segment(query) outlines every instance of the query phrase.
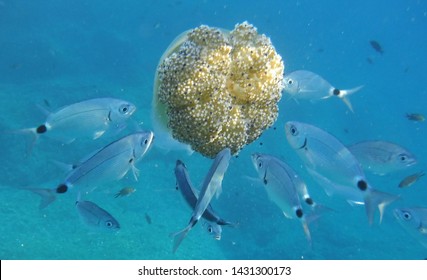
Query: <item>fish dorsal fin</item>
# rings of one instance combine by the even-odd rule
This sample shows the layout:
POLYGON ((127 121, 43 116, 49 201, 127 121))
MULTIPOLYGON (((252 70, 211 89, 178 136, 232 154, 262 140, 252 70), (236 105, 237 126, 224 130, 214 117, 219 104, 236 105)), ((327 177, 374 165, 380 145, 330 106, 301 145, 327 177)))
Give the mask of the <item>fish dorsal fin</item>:
POLYGON ((36 107, 42 112, 45 117, 49 116, 51 113, 50 111, 41 105, 40 104, 36 104, 36 107))
POLYGON ((58 167, 65 172, 69 172, 73 170, 76 166, 76 165, 65 163, 57 160, 51 159, 49 160, 56 165, 58 167))

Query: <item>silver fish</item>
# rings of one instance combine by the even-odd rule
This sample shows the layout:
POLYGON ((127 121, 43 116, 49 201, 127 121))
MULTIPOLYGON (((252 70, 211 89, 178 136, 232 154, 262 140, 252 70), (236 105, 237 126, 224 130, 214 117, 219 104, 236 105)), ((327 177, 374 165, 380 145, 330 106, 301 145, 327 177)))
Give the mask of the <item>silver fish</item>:
POLYGON ((394 215, 401 225, 406 231, 420 242, 423 246, 427 248, 427 208, 416 207, 412 208, 398 208, 394 209, 394 215))
POLYGON ((317 74, 309 71, 303 70, 298 70, 288 74, 284 76, 283 86, 285 91, 293 98, 297 100, 299 99, 303 99, 311 101, 315 101, 329 98, 335 96, 339 97, 347 106, 353 112, 352 106, 348 98, 348 96, 360 90, 364 86, 359 86, 351 89, 343 90, 338 89, 333 86, 326 80, 317 74))
MULTIPOLYGON (((188 205, 193 209, 194 209, 197 203, 198 197, 198 192, 193 186, 190 179, 187 169, 185 165, 181 160, 177 160, 175 169, 175 173, 177 185, 177 187, 180 191, 188 205)), ((202 217, 208 221, 215 223, 219 225, 229 225, 234 226, 236 225, 223 219, 219 217, 210 204, 208 204, 207 208, 203 213, 202 217)))
POLYGON ((94 203, 89 201, 82 201, 78 200, 75 205, 80 217, 84 223, 90 227, 100 230, 109 231, 116 231, 120 229, 120 225, 118 221, 110 214, 105 210, 100 207, 94 203))
POLYGON ((213 163, 208 173, 205 177, 200 194, 198 198, 195 206, 190 220, 187 226, 182 230, 171 235, 174 237, 174 243, 173 252, 176 252, 179 246, 188 233, 200 219, 208 206, 209 206, 211 200, 216 193, 217 197, 221 191, 221 187, 223 178, 226 171, 228 167, 231 156, 231 151, 228 147, 219 152, 215 158, 213 163))
POLYGON ((340 141, 330 134, 321 129, 309 124, 294 121, 290 121, 285 124, 286 137, 289 143, 303 161, 307 169, 312 172, 316 173, 337 185, 351 187, 358 190, 362 194, 369 223, 373 223, 375 208, 379 208, 381 222, 385 206, 399 198, 390 194, 384 193, 374 189, 368 182, 360 164, 354 156, 340 141))
POLYGON ((121 128, 126 120, 135 112, 136 108, 133 104, 127 101, 113 98, 95 98, 65 106, 53 112, 48 113, 44 123, 36 127, 19 130, 17 133, 30 133, 34 138, 31 147, 40 135, 46 135, 52 138, 62 141, 66 143, 70 143, 78 138, 90 138, 95 139, 101 137, 108 129, 115 128, 121 128))
POLYGON ((375 174, 382 175, 397 171, 403 170, 417 163, 416 157, 408 150, 394 143, 385 141, 363 141, 346 147, 356 158, 365 170, 367 170, 375 174))
POLYGON ((280 208, 285 216, 290 219, 294 219, 295 218, 301 221, 304 231, 309 242, 311 243, 311 235, 308 227, 307 216, 304 212, 303 208, 301 204, 300 196, 306 204, 313 206, 314 202, 309 195, 305 184, 294 170, 284 162, 273 156, 265 154, 255 153, 251 156, 254 167, 264 185, 269 198, 280 208))
POLYGON ((77 186, 79 191, 87 187, 94 188, 105 183, 122 179, 131 169, 136 181, 139 171, 134 165, 146 154, 152 143, 154 135, 151 131, 146 132, 138 132, 128 135, 117 140, 97 151, 84 159, 77 164, 72 166, 72 168, 62 183, 57 186, 55 190, 47 189, 29 189, 42 196, 41 208, 45 207, 55 199, 55 194, 67 192, 69 188, 77 186))

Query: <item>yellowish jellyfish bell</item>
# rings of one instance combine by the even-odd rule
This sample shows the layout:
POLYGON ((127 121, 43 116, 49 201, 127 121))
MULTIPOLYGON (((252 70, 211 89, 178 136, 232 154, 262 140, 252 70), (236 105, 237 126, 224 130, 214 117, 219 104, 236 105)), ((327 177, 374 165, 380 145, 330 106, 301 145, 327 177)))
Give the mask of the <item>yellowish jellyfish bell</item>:
POLYGON ((160 60, 155 77, 153 101, 153 121, 156 129, 165 137, 170 137, 170 140, 182 143, 205 156, 212 158, 225 147, 229 147, 234 155, 246 145, 254 141, 269 127, 276 121, 278 114, 278 103, 281 97, 284 66, 281 56, 277 53, 269 38, 262 34, 258 34, 257 29, 246 21, 235 26, 234 30, 228 31, 203 25, 183 33, 173 41, 160 60))

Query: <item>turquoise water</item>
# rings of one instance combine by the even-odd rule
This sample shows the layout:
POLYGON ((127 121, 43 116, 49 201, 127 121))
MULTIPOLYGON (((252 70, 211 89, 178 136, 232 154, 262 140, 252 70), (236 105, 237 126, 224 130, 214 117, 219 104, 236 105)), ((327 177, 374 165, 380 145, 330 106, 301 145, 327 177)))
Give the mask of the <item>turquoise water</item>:
MULTIPOLYGON (((409 188, 399 189, 397 185, 403 177, 425 168, 427 153, 425 142, 427 132, 426 123, 409 122, 405 117, 406 112, 426 113, 427 32, 427 3, 423 1, 264 1, 159 1, 16 1, 0 0, 0 101, 3 109, 0 115, 0 130, 7 131, 40 125, 45 117, 36 105, 53 109, 85 99, 108 96, 126 99, 136 104, 138 109, 133 117, 144 129, 151 129, 151 100, 154 74, 159 58, 172 40, 183 31, 203 24, 229 29, 246 20, 269 37, 285 62, 285 72, 306 69, 320 74, 337 87, 346 88, 365 85, 361 91, 350 97, 355 113, 351 113, 340 100, 332 98, 318 103, 296 102, 285 95, 281 99, 279 117, 276 123, 255 142, 247 146, 231 162, 223 182, 223 194, 211 203, 223 218, 240 223, 237 228, 224 227, 220 242, 207 234, 201 222, 194 227, 176 253, 172 253, 173 239, 168 235, 185 227, 192 213, 175 188, 174 166, 177 159, 184 161, 195 184, 202 181, 212 161, 196 153, 190 156, 183 152, 173 151, 166 154, 155 146, 137 166, 142 171, 136 183, 131 173, 121 180, 97 189, 85 198, 102 206, 120 221, 121 230, 116 234, 93 231, 81 223, 74 205, 74 194, 60 196, 51 206, 39 211, 39 196, 17 188, 23 186, 54 187, 65 177, 64 172, 50 160, 73 162, 116 139, 120 135, 110 135, 94 141, 80 141, 67 145, 45 138, 39 140, 30 157, 25 157, 27 139, 21 135, 3 132, 0 136, 2 146, 0 172, 0 259, 425 259, 427 250, 397 223, 391 212, 395 206, 427 206, 427 190, 425 178, 409 188), (352 207, 342 200, 328 197, 301 167, 302 163, 287 143, 283 128, 288 119, 311 123, 333 134, 345 144, 371 139, 381 139, 395 142, 410 149, 418 157, 418 164, 402 172, 382 177, 368 174, 368 179, 376 188, 401 196, 401 200, 388 207, 382 224, 369 226, 363 207, 352 207), (275 205, 270 202, 262 185, 252 179, 257 177, 249 156, 254 152, 269 153, 282 158, 297 170, 307 183, 312 197, 334 210, 310 225, 313 242, 311 249, 306 240, 299 221, 286 219, 275 205), (116 192, 128 185, 138 190, 128 197, 114 198, 116 192), (379 41, 384 49, 382 56, 369 45, 370 39, 379 41)), ((120 134, 133 130, 129 127, 120 134)))

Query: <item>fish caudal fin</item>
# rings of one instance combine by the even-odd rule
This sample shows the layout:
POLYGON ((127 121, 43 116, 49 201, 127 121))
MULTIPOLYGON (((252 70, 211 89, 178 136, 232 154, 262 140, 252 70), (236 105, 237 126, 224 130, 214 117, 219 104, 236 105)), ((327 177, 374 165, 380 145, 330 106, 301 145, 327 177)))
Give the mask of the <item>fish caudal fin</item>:
POLYGON ((35 188, 29 188, 28 190, 33 192, 41 196, 41 200, 39 205, 39 209, 44 209, 56 199, 56 196, 53 190, 49 189, 35 188))
POLYGON ((339 96, 341 99, 347 106, 350 110, 352 112, 354 112, 353 108, 350 101, 347 96, 351 95, 356 92, 363 88, 364 86, 362 85, 351 89, 345 90, 341 90, 339 96))
POLYGON ((172 236, 174 237, 174 241, 173 252, 174 254, 178 248, 191 229, 192 227, 190 223, 187 227, 180 231, 172 234, 172 236))
POLYGON ((308 225, 308 221, 306 219, 302 219, 301 221, 304 231, 305 234, 308 241, 310 245, 311 248, 312 245, 312 240, 310 231, 308 225))
POLYGON ((306 216, 307 223, 309 224, 313 222, 325 214, 325 213, 334 211, 333 209, 328 207, 324 205, 318 204, 316 204, 312 207, 312 211, 306 216))
POLYGON ((35 145, 39 137, 39 133, 36 131, 40 128, 28 128, 26 129, 15 130, 9 131, 5 131, 5 133, 16 134, 24 135, 29 136, 31 137, 29 141, 27 141, 26 148, 26 157, 30 156, 35 145))
POLYGON ((380 224, 382 221, 382 219, 384 212, 385 207, 389 204, 400 198, 400 196, 396 196, 391 194, 386 193, 371 189, 365 197, 365 207, 368 218, 369 224, 372 224, 374 219, 375 209, 378 207, 380 215, 380 224))
POLYGON ((354 111, 352 105, 350 101, 347 97, 343 96, 345 97, 341 97, 341 100, 345 103, 352 113, 354 113, 354 111))

